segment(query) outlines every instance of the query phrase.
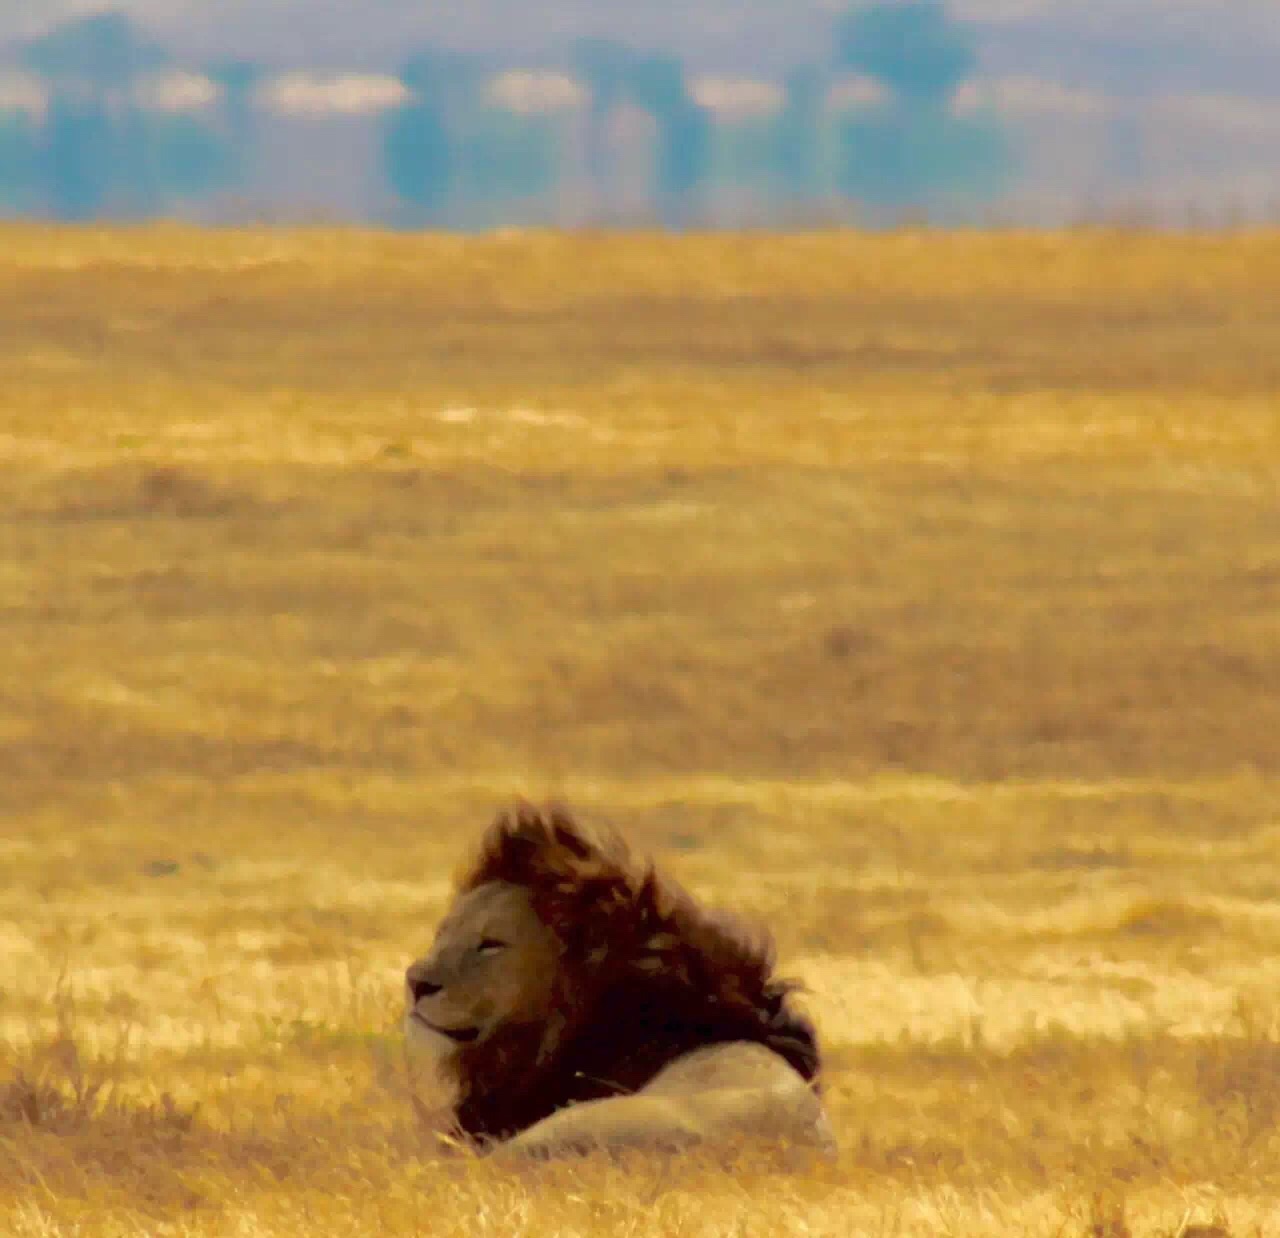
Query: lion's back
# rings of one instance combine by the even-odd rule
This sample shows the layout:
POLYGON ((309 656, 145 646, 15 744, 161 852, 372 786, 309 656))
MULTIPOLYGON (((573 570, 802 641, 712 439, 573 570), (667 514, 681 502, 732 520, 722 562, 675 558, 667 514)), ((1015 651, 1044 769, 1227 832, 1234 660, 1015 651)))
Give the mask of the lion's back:
POLYGON ((680 1098, 709 1136, 759 1138, 798 1147, 811 1146, 829 1154, 836 1148, 830 1123, 818 1094, 782 1057, 754 1041, 709 1045, 686 1054, 662 1070, 644 1090, 651 1095, 680 1098))

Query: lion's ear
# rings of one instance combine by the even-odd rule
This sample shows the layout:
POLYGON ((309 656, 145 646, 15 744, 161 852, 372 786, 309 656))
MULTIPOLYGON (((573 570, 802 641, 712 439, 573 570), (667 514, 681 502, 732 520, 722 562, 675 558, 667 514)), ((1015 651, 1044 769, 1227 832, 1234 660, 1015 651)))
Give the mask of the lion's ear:
POLYGON ((582 828, 565 805, 559 803, 550 805, 546 819, 548 830, 556 845, 563 848, 577 859, 584 860, 600 850, 585 834, 582 828))
POLYGON ((545 852, 551 841, 549 824, 536 807, 525 801, 521 801, 513 814, 503 813, 496 819, 491 831, 490 842, 496 854, 515 872, 527 877, 532 874, 539 856, 545 852))
POLYGON ((486 833, 481 845, 478 863, 464 882, 464 887, 478 885, 490 881, 502 881, 531 888, 545 880, 549 864, 549 853, 554 845, 551 825, 536 807, 522 800, 513 810, 499 813, 486 833))
POLYGON ((528 801, 520 801, 513 812, 501 812, 491 826, 482 848, 482 868, 517 884, 530 885, 604 857, 601 848, 592 841, 566 807, 554 805, 544 812, 528 801))

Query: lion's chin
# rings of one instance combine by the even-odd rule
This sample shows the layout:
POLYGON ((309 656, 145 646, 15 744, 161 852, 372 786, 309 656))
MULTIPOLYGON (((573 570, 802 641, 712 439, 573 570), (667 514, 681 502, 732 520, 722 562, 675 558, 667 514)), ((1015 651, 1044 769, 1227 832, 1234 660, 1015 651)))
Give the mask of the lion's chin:
POLYGON ((437 1032, 411 1013, 407 1013, 404 1020, 404 1028, 406 1047, 410 1057, 418 1067, 428 1069, 439 1069, 448 1065, 457 1054, 459 1046, 456 1042, 437 1032))
POLYGON ((434 1026, 411 1009, 405 1014, 404 1027, 407 1045, 411 1054, 437 1064, 447 1063, 457 1054, 462 1044, 473 1042, 480 1036, 480 1028, 467 1028, 451 1030, 434 1026))

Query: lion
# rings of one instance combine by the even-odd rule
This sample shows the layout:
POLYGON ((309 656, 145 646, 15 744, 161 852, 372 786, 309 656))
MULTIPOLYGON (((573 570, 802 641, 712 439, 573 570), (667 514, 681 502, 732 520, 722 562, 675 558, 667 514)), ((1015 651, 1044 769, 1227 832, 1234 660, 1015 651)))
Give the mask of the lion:
POLYGON ((481 1152, 543 1159, 593 1151, 723 1149, 761 1140, 776 1148, 831 1155, 835 1146, 820 1095, 820 1051, 814 1027, 789 1001, 798 985, 775 977, 772 938, 704 909, 650 863, 637 863, 617 835, 591 835, 562 807, 543 811, 527 805, 498 817, 483 840, 478 859, 462 878, 429 952, 407 968, 405 1030, 410 1061, 435 1066, 455 1088, 451 1134, 481 1152))

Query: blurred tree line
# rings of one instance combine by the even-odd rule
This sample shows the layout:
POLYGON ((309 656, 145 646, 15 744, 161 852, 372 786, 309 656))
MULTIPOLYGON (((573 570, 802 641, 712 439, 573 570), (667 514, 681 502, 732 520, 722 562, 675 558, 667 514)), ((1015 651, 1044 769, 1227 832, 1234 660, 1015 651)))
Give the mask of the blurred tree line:
POLYGON ((16 110, 0 117, 0 201, 18 208, 67 220, 82 220, 104 215, 145 217, 159 212, 175 199, 198 196, 232 181, 240 148, 226 132, 191 115, 142 106, 136 88, 141 79, 166 65, 165 51, 145 37, 124 14, 104 13, 69 21, 22 49, 21 65, 47 83, 48 98, 43 116, 37 119, 16 110))
MULTIPOLYGON (((951 19, 942 0, 872 0, 837 18, 827 62, 795 69, 785 81, 782 105, 765 114, 718 121, 695 97, 681 59, 601 39, 582 40, 572 48, 568 69, 585 93, 584 115, 576 133, 548 112, 517 113, 492 101, 484 66, 476 59, 425 47, 409 57, 400 72, 405 101, 384 116, 380 132, 382 169, 404 224, 481 227, 518 218, 525 204, 546 200, 562 183, 573 139, 587 183, 604 201, 613 175, 612 131, 620 106, 638 110, 652 123, 647 198, 661 221, 674 227, 702 219, 709 198, 727 189, 791 212, 851 199, 871 218, 914 210, 944 213, 953 204, 987 200, 1000 190, 1012 170, 1010 147, 994 114, 955 108, 956 92, 975 70, 975 51, 967 28, 951 19), (874 98, 841 103, 831 87, 852 75, 874 84, 874 98)), ((142 217, 244 183, 261 122, 254 98, 264 71, 248 59, 198 67, 219 90, 217 106, 197 113, 147 105, 141 85, 168 66, 166 53, 122 13, 102 13, 66 22, 22 48, 22 65, 48 86, 44 114, 0 113, 0 206, 73 220, 105 215, 142 217)))
POLYGON ((383 127, 382 156, 386 178, 405 208, 401 217, 408 224, 438 223, 453 226, 483 227, 509 219, 521 203, 548 193, 559 179, 560 143, 556 127, 545 115, 521 116, 494 104, 486 97, 486 73, 474 58, 426 48, 411 56, 399 77, 407 92, 406 102, 389 114, 383 127))

